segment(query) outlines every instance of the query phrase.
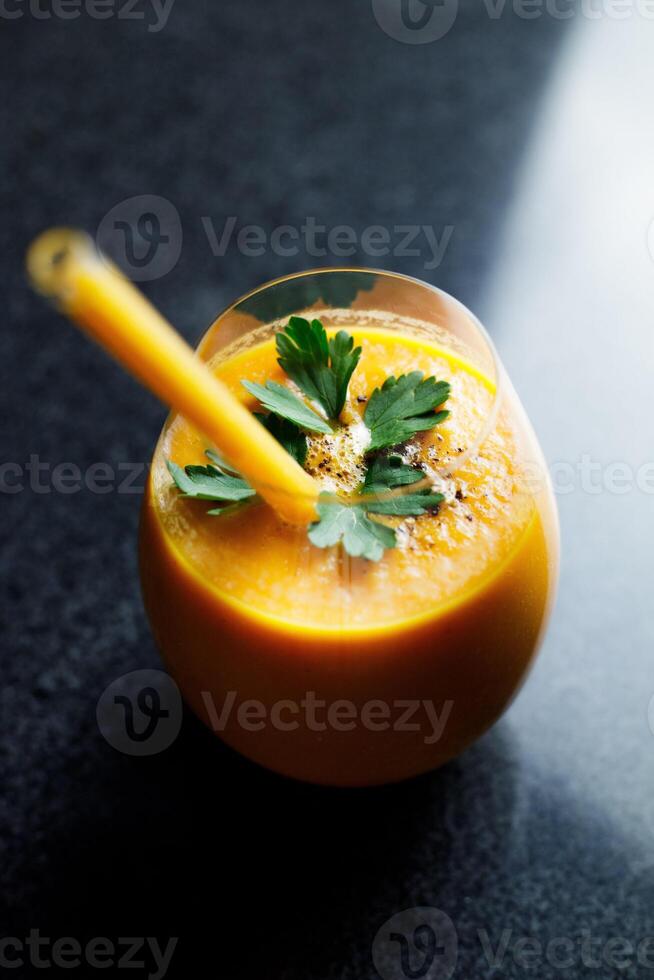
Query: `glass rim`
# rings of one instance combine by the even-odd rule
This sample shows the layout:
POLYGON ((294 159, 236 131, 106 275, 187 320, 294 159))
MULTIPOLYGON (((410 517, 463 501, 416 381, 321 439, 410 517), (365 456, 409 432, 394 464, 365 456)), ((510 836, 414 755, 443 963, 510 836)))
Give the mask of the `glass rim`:
MULTIPOLYGON (((438 489, 433 476, 446 481, 477 453, 495 427, 504 391, 505 379, 503 368, 494 343, 481 321, 464 303, 441 288, 418 278, 390 270, 356 266, 326 266, 302 270, 271 279, 244 293, 223 308, 212 320, 202 337, 219 324, 221 320, 248 300, 286 282, 317 276, 327 276, 335 274, 368 274, 389 279, 397 279, 428 291, 442 298, 469 319, 482 341, 493 368, 493 399, 486 421, 468 447, 445 465, 432 467, 432 475, 427 474, 413 483, 388 490, 381 494, 355 492, 346 494, 333 491, 320 492, 320 500, 325 503, 338 503, 352 505, 386 501, 431 489, 438 489)), ((304 494, 288 494, 279 486, 268 484, 260 485, 288 497, 301 498, 304 494)), ((379 454, 389 456, 400 454, 391 450, 379 454)), ((271 324, 288 317, 272 318, 271 324)), ((295 314, 289 312, 287 316, 304 314, 301 309, 295 314)))

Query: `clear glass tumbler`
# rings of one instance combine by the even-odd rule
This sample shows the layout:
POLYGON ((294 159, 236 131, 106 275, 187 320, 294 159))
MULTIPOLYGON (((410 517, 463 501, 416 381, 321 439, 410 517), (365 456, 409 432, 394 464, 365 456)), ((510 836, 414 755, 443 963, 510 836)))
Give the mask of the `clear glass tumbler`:
MULTIPOLYGON (((306 528, 285 525, 266 504, 256 501, 219 517, 208 516, 205 502, 181 498, 172 487, 165 459, 200 464, 207 444, 178 415, 169 416, 156 448, 142 512, 140 551, 144 601, 162 657, 193 711, 230 745, 258 763, 294 778, 330 785, 368 785, 396 781, 435 768, 462 751, 503 713, 521 684, 537 650, 552 604, 558 573, 558 524, 552 492, 539 445, 485 330, 463 305, 431 285, 393 273, 352 269, 327 269, 301 273, 259 287, 220 314, 201 340, 197 351, 240 395, 239 370, 249 364, 249 377, 263 383, 266 370, 276 370, 273 337, 295 315, 320 319, 328 332, 346 328, 365 349, 350 386, 350 433, 357 431, 372 388, 389 375, 420 369, 451 381, 450 418, 403 450, 423 471, 422 484, 443 494, 443 503, 428 517, 378 518, 395 530, 397 544, 376 561, 351 556, 340 544, 321 549, 308 540, 306 528)), ((365 506, 366 497, 351 487, 351 473, 321 474, 334 505, 365 506)))

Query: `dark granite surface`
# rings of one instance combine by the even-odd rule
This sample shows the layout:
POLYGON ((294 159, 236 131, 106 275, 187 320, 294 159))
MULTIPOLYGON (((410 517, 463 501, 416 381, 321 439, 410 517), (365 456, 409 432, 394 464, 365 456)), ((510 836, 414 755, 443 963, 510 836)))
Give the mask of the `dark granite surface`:
MULTIPOLYGON (((218 232, 229 215, 271 231, 281 223, 299 226, 309 215, 327 226, 421 224, 453 230, 440 267, 426 270, 427 253, 372 258, 359 251, 351 261, 409 272, 451 290, 485 317, 557 471, 564 546, 560 599, 538 666, 507 716, 484 740, 442 771, 403 786, 364 792, 333 792, 287 783, 237 758, 189 716, 169 750, 142 760, 118 753, 102 738, 95 720, 96 701, 109 683, 127 671, 159 665, 139 598, 135 552, 139 497, 132 494, 66 494, 33 488, 0 495, 2 768, 0 937, 94 937, 179 936, 168 976, 280 980, 365 980, 376 977, 371 950, 379 926, 401 909, 430 905, 447 913, 459 934, 455 977, 647 977, 653 972, 628 951, 653 933, 653 736, 647 718, 652 693, 652 477, 637 473, 652 453, 654 265, 646 244, 651 214, 651 22, 523 19, 510 9, 491 19, 482 3, 463 3, 450 33, 434 43, 409 46, 384 34, 366 0, 333 0, 329 3, 177 1, 161 32, 126 18, 37 19, 34 13, 0 21, 3 218, 0 227, 6 311, 1 336, 0 461, 25 465, 34 453, 47 465, 145 462, 165 414, 161 407, 23 286, 21 253, 32 234, 55 222, 96 229, 107 211, 132 195, 160 195, 172 202, 182 219, 181 257, 173 270, 143 287, 192 341, 224 302, 279 273, 340 260, 309 256, 212 254, 201 218, 211 218, 218 232), (525 966, 513 942, 564 940, 525 966), (633 474, 627 489, 615 490, 616 462, 633 474), (494 971, 484 947, 509 945, 494 971)), ((69 976, 122 975, 84 965, 69 976)), ((27 961, 13 976, 41 975, 27 961)))

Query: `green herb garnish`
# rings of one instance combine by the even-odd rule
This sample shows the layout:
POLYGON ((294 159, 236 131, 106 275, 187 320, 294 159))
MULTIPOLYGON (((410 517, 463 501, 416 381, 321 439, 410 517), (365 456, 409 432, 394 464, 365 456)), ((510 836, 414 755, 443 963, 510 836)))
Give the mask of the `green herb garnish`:
POLYGON ((317 505, 318 521, 310 525, 308 532, 309 539, 317 547, 326 548, 341 542, 347 553, 354 557, 361 557, 374 561, 380 560, 385 549, 394 547, 396 543, 395 530, 369 518, 363 506, 347 504, 330 495, 322 494, 317 505))
POLYGON ((306 435, 293 423, 272 413, 266 415, 261 413, 255 413, 256 417, 292 457, 303 467, 306 460, 308 449, 308 443, 306 435))
MULTIPOLYGON (((396 531, 370 515, 419 516, 436 510, 445 498, 427 486, 411 487, 424 479, 422 470, 407 463, 398 454, 378 454, 379 450, 397 446, 442 422, 450 413, 446 410, 435 411, 450 397, 450 384, 417 371, 388 379, 371 394, 363 417, 372 437, 367 452, 367 471, 357 497, 351 502, 332 494, 321 494, 316 506, 318 518, 308 529, 308 537, 315 546, 325 548, 340 543, 348 555, 379 561, 385 549, 397 546, 396 531)), ((292 316, 286 328, 275 336, 280 365, 307 398, 319 405, 332 423, 336 422, 346 401, 349 381, 362 353, 345 330, 329 339, 321 322, 292 316)), ((332 434, 332 425, 284 385, 269 380, 263 385, 243 379, 242 384, 270 414, 255 413, 256 417, 300 465, 305 465, 308 452, 307 432, 332 434)), ((214 451, 206 450, 210 465, 181 467, 169 460, 167 466, 182 496, 219 502, 223 506, 207 511, 213 516, 256 496, 255 489, 214 451)))
POLYGON ((390 489, 413 484, 422 479, 425 475, 421 470, 408 464, 398 454, 378 455, 370 464, 366 473, 364 482, 361 489, 365 494, 383 493, 390 489))
POLYGON ((330 425, 291 391, 282 385, 270 380, 264 386, 244 380, 240 383, 253 395, 258 399, 265 408, 277 415, 308 431, 332 434, 330 425))
POLYGON ((205 454, 216 467, 222 472, 237 476, 241 476, 216 450, 206 449, 205 454))
POLYGON ((436 509, 444 499, 443 494, 434 492, 429 486, 418 489, 414 492, 399 492, 401 487, 409 486, 424 479, 424 472, 407 464, 396 454, 385 457, 379 457, 370 465, 361 489, 362 494, 371 496, 378 495, 384 499, 364 501, 363 505, 368 512, 387 515, 418 516, 436 509), (393 490, 399 491, 392 495, 393 490))
POLYGON ((425 379, 422 372, 415 371, 396 378, 392 376, 386 379, 381 388, 376 388, 369 399, 364 415, 364 421, 371 433, 370 451, 395 446, 409 439, 418 432, 430 429, 448 417, 450 411, 444 410, 435 413, 435 409, 447 400, 451 391, 449 383, 430 377, 425 379))
POLYGON ((354 348, 353 338, 345 331, 339 331, 334 338, 328 339, 325 329, 320 320, 315 319, 310 322, 303 318, 293 316, 285 329, 276 335, 276 342, 279 364, 290 378, 295 382, 307 397, 320 403, 329 419, 335 420, 339 417, 346 400, 349 381, 361 355, 361 347, 354 348))
POLYGON ((209 464, 205 466, 189 465, 183 468, 170 460, 167 461, 167 467, 176 485, 182 496, 203 500, 219 502, 225 506, 207 511, 211 515, 216 515, 224 512, 225 507, 255 497, 255 491, 246 481, 223 466, 217 454, 207 451, 206 455, 213 460, 215 465, 209 464))
POLYGON ((407 464, 397 455, 376 458, 369 468, 360 490, 364 496, 361 501, 351 504, 329 495, 321 495, 317 508, 319 520, 311 525, 308 534, 313 544, 319 547, 326 547, 341 542, 346 552, 354 557, 362 557, 376 561, 380 559, 385 548, 394 548, 397 540, 395 530, 370 518, 369 514, 404 516, 413 515, 418 516, 436 509, 444 499, 442 494, 434 492, 428 487, 411 492, 401 492, 401 488, 421 481, 425 477, 422 471, 407 464), (375 500, 375 495, 379 495, 381 499, 375 500))

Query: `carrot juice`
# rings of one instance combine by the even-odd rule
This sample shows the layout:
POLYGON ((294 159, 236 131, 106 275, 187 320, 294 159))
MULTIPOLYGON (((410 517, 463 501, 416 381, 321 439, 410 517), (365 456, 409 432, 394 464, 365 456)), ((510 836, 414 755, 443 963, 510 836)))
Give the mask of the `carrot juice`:
MULTIPOLYGON (((286 523, 254 493, 211 515, 208 501, 184 497, 173 483, 167 463, 195 467, 207 464, 207 441, 179 415, 170 416, 156 449, 143 507, 140 550, 144 599, 156 640, 168 668, 194 712, 232 746, 260 764, 295 778, 331 785, 367 785, 395 781, 435 768, 462 751, 499 717, 514 696, 534 656, 552 603, 558 559, 558 534, 554 504, 537 443, 510 386, 484 371, 462 344, 449 343, 447 333, 417 316, 386 310, 378 289, 365 296, 365 308, 321 309, 318 304, 306 315, 323 321, 329 341, 343 330, 360 351, 338 419, 321 431, 305 432, 303 464, 325 496, 323 511, 352 502, 360 516, 366 509, 366 474, 372 466, 391 467, 413 481, 397 493, 421 488, 425 508, 383 506, 367 515, 390 536, 371 560, 339 542, 328 544, 304 528, 286 523), (371 453, 370 404, 387 379, 413 375, 448 383, 447 417, 392 446, 371 453)), ((287 319, 252 326, 220 348, 211 336, 200 349, 215 373, 251 411, 261 412, 260 387, 271 382, 313 404, 281 366, 277 338, 287 319)))

